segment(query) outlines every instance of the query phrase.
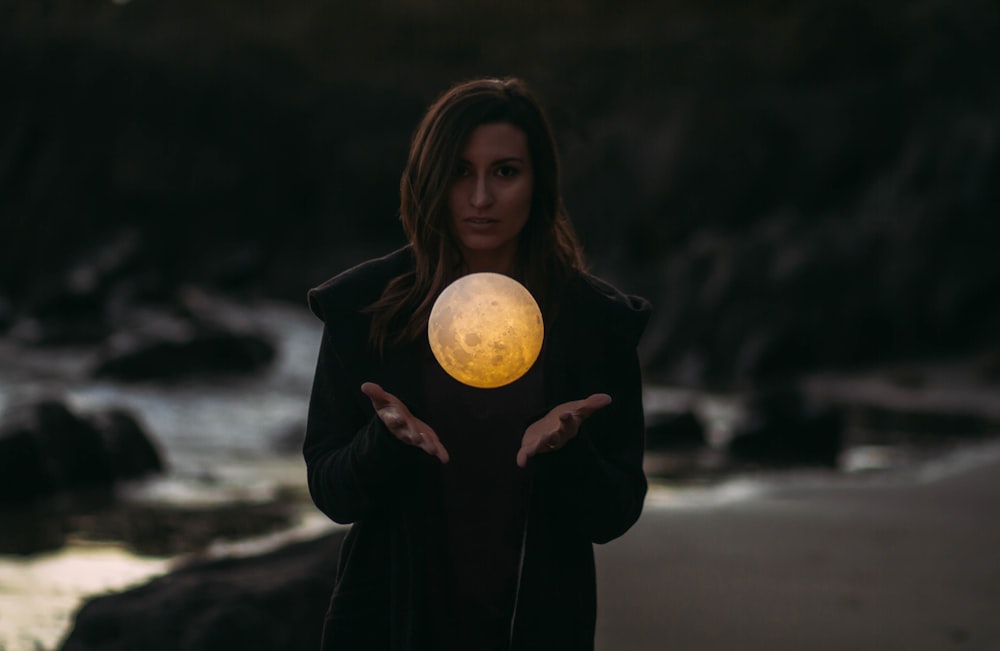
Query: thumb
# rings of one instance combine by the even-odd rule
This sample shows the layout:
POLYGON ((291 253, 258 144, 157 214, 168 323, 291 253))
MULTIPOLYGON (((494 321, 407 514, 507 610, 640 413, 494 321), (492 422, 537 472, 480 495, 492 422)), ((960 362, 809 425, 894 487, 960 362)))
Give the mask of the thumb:
POLYGON ((584 416, 588 416, 595 411, 611 404, 612 400, 610 395, 602 393, 593 394, 584 399, 575 412, 584 416))

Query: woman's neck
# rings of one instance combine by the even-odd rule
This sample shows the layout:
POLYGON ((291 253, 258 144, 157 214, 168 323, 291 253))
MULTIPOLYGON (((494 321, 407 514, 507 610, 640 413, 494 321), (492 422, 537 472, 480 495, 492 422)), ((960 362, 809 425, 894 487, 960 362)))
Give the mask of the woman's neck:
POLYGON ((471 256, 467 251, 463 257, 463 274, 490 272, 512 276, 516 276, 517 266, 516 252, 491 252, 475 252, 471 256))

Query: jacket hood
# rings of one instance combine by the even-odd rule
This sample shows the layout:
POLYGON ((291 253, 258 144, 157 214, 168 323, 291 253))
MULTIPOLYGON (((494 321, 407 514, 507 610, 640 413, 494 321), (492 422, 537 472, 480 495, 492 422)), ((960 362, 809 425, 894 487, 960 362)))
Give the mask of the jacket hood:
POLYGON ((651 304, 643 297, 624 293, 606 281, 589 274, 582 274, 571 281, 568 290, 575 293, 580 303, 582 313, 588 314, 588 320, 597 322, 592 324, 620 337, 631 346, 635 346, 645 329, 651 314, 651 304))
POLYGON ((382 257, 363 262, 329 279, 308 292, 307 297, 310 310, 325 323, 346 311, 354 312, 376 301, 381 295, 388 281, 403 273, 413 265, 413 258, 411 248, 406 246, 382 257))

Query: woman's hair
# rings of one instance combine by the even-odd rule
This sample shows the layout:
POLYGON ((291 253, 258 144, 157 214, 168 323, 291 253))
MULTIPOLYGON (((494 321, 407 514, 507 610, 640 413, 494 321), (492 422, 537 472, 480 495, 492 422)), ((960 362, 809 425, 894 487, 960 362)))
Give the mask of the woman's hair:
POLYGON ((559 288, 574 271, 583 271, 584 266, 581 248, 566 214, 559 190, 559 164, 553 132, 542 108, 525 83, 518 78, 488 79, 465 81, 446 91, 431 105, 415 131, 400 186, 400 217, 415 260, 415 268, 391 280, 378 300, 367 308, 373 315, 370 338, 377 350, 415 340, 424 330, 434 301, 443 289, 461 274, 463 260, 459 244, 451 229, 448 196, 466 142, 471 132, 480 125, 502 123, 518 127, 526 136, 534 174, 531 212, 518 240, 517 274, 547 313, 552 306, 559 288))

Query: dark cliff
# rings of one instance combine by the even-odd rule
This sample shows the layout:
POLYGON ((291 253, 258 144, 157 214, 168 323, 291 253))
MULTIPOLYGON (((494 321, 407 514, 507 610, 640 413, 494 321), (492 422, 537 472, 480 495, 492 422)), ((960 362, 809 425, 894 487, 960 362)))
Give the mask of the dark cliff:
POLYGON ((549 107, 564 155, 564 193, 596 271, 653 301, 657 311, 642 352, 650 372, 684 384, 720 384, 778 378, 819 367, 978 351, 1000 346, 1000 267, 993 252, 1000 235, 1000 94, 992 62, 1000 59, 1000 8, 989 2, 685 2, 518 2, 477 9, 452 1, 202 3, 158 0, 20 3, 0 2, 0 66, 5 72, 0 114, 0 299, 13 315, 31 309, 62 284, 73 267, 124 234, 138 242, 123 274, 160 288, 190 281, 301 300, 306 288, 350 263, 402 241, 395 218, 397 184, 410 133, 427 101, 454 80, 484 74, 525 76, 549 107))

